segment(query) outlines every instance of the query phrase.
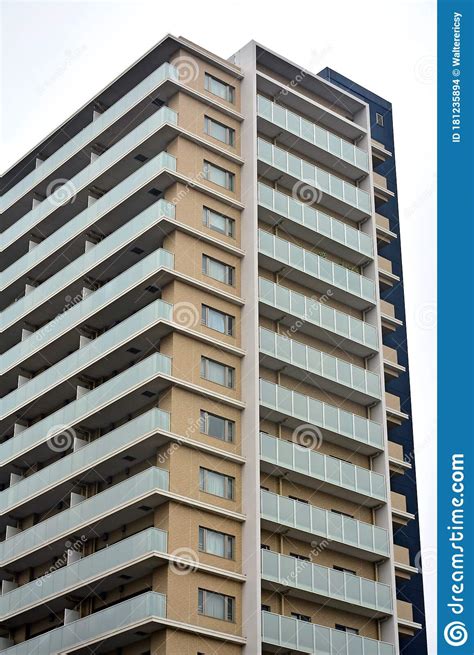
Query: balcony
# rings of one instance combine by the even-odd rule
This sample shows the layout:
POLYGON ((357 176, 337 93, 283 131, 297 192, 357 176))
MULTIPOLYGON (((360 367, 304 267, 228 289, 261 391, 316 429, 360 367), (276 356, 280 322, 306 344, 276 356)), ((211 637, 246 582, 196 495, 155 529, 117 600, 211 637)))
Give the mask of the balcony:
POLYGON ((397 525, 402 526, 406 526, 408 522, 415 519, 415 515, 407 511, 406 496, 397 492, 391 491, 392 521, 397 525))
POLYGON ((347 448, 366 454, 374 454, 384 449, 384 439, 382 425, 370 420, 276 384, 260 379, 260 402, 262 418, 277 422, 285 420, 285 425, 296 428, 302 424, 311 424, 316 432, 321 431, 323 438, 347 448))
POLYGON ((383 216, 378 213, 375 213, 376 231, 377 238, 377 242, 379 246, 383 246, 389 244, 394 240, 398 238, 396 234, 390 230, 390 224, 389 219, 383 216))
POLYGON ((0 566, 7 566, 10 571, 19 571, 34 565, 38 566, 65 552, 70 538, 78 533, 86 539, 93 538, 117 528, 122 525, 137 520, 157 506, 168 501, 167 495, 162 493, 169 490, 169 474, 167 470, 155 467, 151 467, 117 484, 58 513, 27 529, 21 531, 0 543, 0 566))
POLYGON ((99 482, 109 476, 113 476, 123 471, 123 461, 132 461, 136 464, 152 457, 158 447, 169 441, 169 435, 164 434, 170 432, 170 414, 160 409, 154 408, 110 431, 91 442, 75 449, 76 444, 71 437, 68 450, 72 451, 37 472, 22 478, 0 492, 1 525, 9 522, 8 515, 13 512, 17 520, 34 513, 41 514, 57 504, 75 489, 77 483, 85 480, 89 483, 99 482))
POLYGON ((86 652, 100 652, 96 650, 106 639, 107 647, 114 649, 120 648, 141 640, 147 635, 163 626, 159 619, 166 620, 166 596, 156 592, 146 592, 135 597, 118 603, 112 606, 44 633, 18 644, 4 649, 5 655, 30 655, 37 654, 60 655, 64 653, 72 653, 84 648, 86 652))
POLYGON ((283 652, 279 649, 291 655, 315 654, 334 655, 395 655, 395 649, 393 645, 330 628, 310 623, 289 617, 262 611, 262 641, 267 652, 283 652))
POLYGON ((76 425, 85 430, 102 428, 147 405, 154 396, 157 402, 160 391, 170 385, 171 359, 159 353, 155 353, 86 393, 76 400, 23 430, 14 436, 0 444, 0 461, 2 461, 2 475, 6 475, 6 467, 21 458, 22 466, 29 466, 38 461, 45 461, 51 457, 50 441, 69 433, 76 425))
MULTIPOLYGON (((136 155, 146 153, 146 156, 152 156, 165 149, 172 136, 164 126, 175 126, 177 122, 177 114, 167 107, 162 107, 88 165, 76 174, 61 187, 18 220, 0 235, 1 248, 6 249, 40 225, 43 233, 43 222, 47 222, 47 234, 52 232, 79 212, 74 207, 86 207, 91 184, 108 190, 125 179, 130 173, 130 159, 136 155)), ((174 157, 169 157, 169 165, 172 171, 175 163, 174 157)), ((11 261, 17 258, 13 253, 11 261)), ((10 258, 6 263, 10 265, 10 258)))
POLYGON ((372 157, 374 161, 374 167, 382 163, 392 156, 392 152, 391 152, 385 148, 384 144, 372 138, 371 141, 371 149, 372 157))
POLYGON ((19 321, 26 318, 33 323, 43 323, 63 309, 65 296, 75 297, 81 293, 88 275, 97 285, 116 277, 137 262, 137 255, 132 252, 132 246, 147 254, 156 249, 163 262, 172 262, 174 255, 159 247, 164 237, 156 228, 163 218, 159 212, 159 207, 152 206, 118 229, 57 272, 1 312, 0 317, 2 331, 6 331, 19 321), (41 306, 48 304, 47 310, 41 306))
POLYGON ((260 341, 260 356, 261 366, 279 371, 285 363, 285 373, 298 380, 315 385, 316 387, 344 397, 350 396, 351 400, 366 405, 370 405, 381 398, 381 388, 379 376, 369 371, 316 349, 267 329, 260 327, 259 331, 260 341))
POLYGON ((161 338, 172 330, 171 325, 173 306, 158 299, 132 315, 44 371, 23 384, 0 400, 0 430, 3 426, 5 418, 21 410, 22 419, 31 420, 42 414, 48 414, 61 404, 65 403, 75 396, 76 389, 83 376, 96 380, 108 379, 116 370, 124 370, 135 361, 139 353, 146 353, 150 348, 150 344, 157 344, 161 338))
POLYGON ((0 618, 2 622, 8 621, 8 628, 39 620, 51 613, 59 614, 67 605, 72 605, 68 595, 74 593, 74 604, 92 594, 97 595, 112 590, 119 584, 124 575, 137 579, 151 573, 158 565, 157 559, 161 557, 163 562, 168 562, 162 556, 167 553, 167 532, 156 528, 149 528, 62 567, 58 568, 43 576, 3 594, 0 598, 0 618))
POLYGON ((389 537, 386 529, 354 519, 332 511, 323 509, 316 506, 262 490, 261 495, 261 527, 280 534, 284 533, 292 538, 311 543, 315 542, 327 545, 333 550, 349 554, 370 561, 377 561, 389 557, 389 537))
POLYGON ((383 204, 395 197, 394 193, 388 189, 387 184, 386 178, 378 173, 373 172, 373 180, 375 201, 376 207, 378 207, 383 204))
POLYGON ((413 636, 418 630, 422 629, 422 625, 413 620, 413 607, 411 603, 397 599, 397 608, 398 630, 401 635, 413 636))
POLYGON ((400 397, 388 392, 385 392, 385 401, 387 421, 390 426, 388 427, 401 425, 404 421, 409 419, 409 415, 405 413, 401 410, 400 397))
POLYGON ((396 577, 405 580, 409 580, 412 575, 416 575, 418 573, 418 569, 410 565, 410 556, 409 549, 399 545, 395 544, 393 545, 394 551, 394 557, 395 571, 396 577))
POLYGON ((273 226, 281 226, 285 232, 303 240, 316 244, 327 251, 339 256, 356 265, 362 265, 373 259, 373 242, 369 235, 305 204, 260 182, 258 188, 259 218, 273 226))
POLYGON ((258 230, 259 263, 261 267, 274 273, 281 273, 285 277, 322 294, 330 292, 334 299, 356 309, 363 310, 372 307, 376 303, 375 285, 373 281, 345 267, 330 261, 325 258, 263 230, 258 230))
MULTIPOLYGON (((16 259, 10 266, 0 273, 0 288, 4 293, 5 303, 13 301, 24 289, 24 276, 28 274, 33 279, 43 270, 47 270, 50 277, 59 271, 64 265, 63 259, 57 254, 67 247, 68 261, 72 261, 84 254, 84 245, 87 233, 92 229, 108 235, 118 229, 126 222, 146 210, 147 194, 143 194, 144 187, 149 184, 159 184, 159 179, 168 167, 177 167, 173 157, 166 152, 162 152, 94 202, 88 207, 72 218, 22 256, 16 259)), ((175 219, 175 206, 161 198, 153 205, 152 216, 170 219, 175 219)))
POLYGON ((286 480, 357 502, 366 506, 375 507, 379 506, 386 501, 387 494, 385 477, 380 474, 302 446, 264 433, 260 433, 260 447, 261 469, 270 474, 285 477, 286 480))
POLYGON ((278 179, 281 184, 289 189, 293 189, 297 184, 300 188, 302 182, 314 190, 314 201, 332 211, 335 211, 355 221, 359 221, 369 217, 371 213, 370 197, 368 193, 332 174, 258 137, 258 173, 273 182, 278 179))
POLYGON ((395 313, 395 309, 394 305, 382 299, 381 298, 380 302, 382 329, 384 333, 393 332, 399 327, 403 325, 402 321, 396 318, 395 313))
MULTIPOLYGON (((328 96, 325 103, 321 103, 322 98, 297 85, 287 84, 273 77, 271 71, 257 69, 257 90, 270 97, 277 97, 283 100, 286 107, 290 108, 297 114, 310 116, 317 124, 323 126, 332 132, 339 133, 349 140, 358 140, 367 134, 366 128, 347 115, 353 112, 358 112, 361 106, 358 102, 348 110, 343 112, 334 110, 332 101, 328 96)), ((344 103, 348 97, 346 96, 344 103)))
POLYGON ((397 350, 383 344, 383 353, 384 373, 386 378, 391 379, 397 379, 400 375, 406 371, 406 368, 398 363, 398 355, 397 350))
POLYGON ((90 145, 100 137, 103 143, 103 134, 113 126, 115 134, 120 134, 123 129, 122 123, 127 123, 126 115, 132 110, 139 110, 150 104, 150 95, 157 92, 158 88, 167 80, 179 81, 179 71, 173 66, 168 63, 164 63, 146 78, 135 86, 126 94, 69 140, 38 166, 5 193, 1 201, 2 212, 19 200, 24 194, 38 187, 41 183, 45 184, 53 173, 57 177, 71 177, 68 175, 58 174, 58 170, 67 163, 70 158, 80 154, 83 149, 90 145))
MULTIPOLYGON (((158 282, 163 286, 170 281, 174 267, 174 256, 167 251, 160 249, 149 255, 85 297, 81 294, 78 298, 74 298, 52 319, 25 339, 16 343, 0 356, 2 375, 21 363, 32 371, 37 370, 44 366, 45 359, 52 364, 61 359, 77 347, 77 336, 76 328, 86 324, 92 331, 100 331, 130 315, 131 309, 139 310, 150 302, 151 294, 159 291, 158 282), (37 355, 41 350, 42 356, 37 355)), ((1 340, 8 346, 5 334, 1 340)), ((13 335, 9 335, 11 341, 13 335)))
POLYGON ((277 139, 280 144, 289 149, 295 149, 304 156, 317 161, 328 167, 333 167, 343 170, 345 175, 355 181, 368 172, 368 154, 350 142, 319 126, 296 113, 260 95, 257 95, 257 130, 271 140, 277 139))
POLYGON ((260 314, 287 327, 292 331, 297 330, 318 338, 329 343, 334 346, 335 341, 347 351, 362 356, 372 354, 378 350, 378 337, 376 328, 372 325, 333 308, 323 302, 319 302, 314 299, 263 278, 259 278, 259 292, 260 314))
POLYGON ((403 446, 399 444, 392 441, 388 441, 388 448, 389 460, 390 472, 395 475, 396 474, 404 474, 408 470, 412 468, 411 464, 405 459, 403 446))
POLYGON ((396 283, 400 282, 400 277, 392 273, 392 262, 389 260, 379 255, 378 258, 378 266, 379 282, 382 289, 387 289, 393 287, 396 283))
POLYGON ((391 614, 393 610, 392 603, 392 591, 390 586, 341 571, 266 550, 261 550, 262 586, 267 589, 327 606, 345 610, 352 613, 364 615, 373 618, 380 618, 391 614))

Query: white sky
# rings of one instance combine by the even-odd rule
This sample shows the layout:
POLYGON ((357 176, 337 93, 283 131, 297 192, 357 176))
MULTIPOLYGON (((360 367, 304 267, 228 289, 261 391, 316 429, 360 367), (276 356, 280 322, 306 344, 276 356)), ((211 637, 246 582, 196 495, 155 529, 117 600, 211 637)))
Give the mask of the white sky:
POLYGON ((426 609, 431 653, 435 653, 435 578, 433 563, 436 544, 435 470, 436 290, 435 246, 436 168, 435 1, 331 0, 322 3, 311 0, 261 2, 245 0, 193 2, 186 0, 180 2, 99 0, 88 2, 71 0, 59 2, 4 0, 1 4, 1 86, 2 98, 0 171, 6 169, 167 33, 185 37, 222 56, 228 57, 253 38, 314 73, 327 65, 393 102, 411 378, 422 536, 422 553, 425 557, 425 581, 426 609))

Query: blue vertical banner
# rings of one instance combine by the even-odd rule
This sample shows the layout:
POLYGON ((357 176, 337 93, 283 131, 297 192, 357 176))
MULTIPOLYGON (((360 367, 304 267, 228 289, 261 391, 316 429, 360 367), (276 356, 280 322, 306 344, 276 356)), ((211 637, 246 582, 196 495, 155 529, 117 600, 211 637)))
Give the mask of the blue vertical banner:
POLYGON ((438 85, 437 98, 438 120, 438 441, 438 638, 437 655, 474 655, 474 358, 473 354, 474 334, 474 144, 473 134, 474 114, 474 0, 438 0, 438 85))

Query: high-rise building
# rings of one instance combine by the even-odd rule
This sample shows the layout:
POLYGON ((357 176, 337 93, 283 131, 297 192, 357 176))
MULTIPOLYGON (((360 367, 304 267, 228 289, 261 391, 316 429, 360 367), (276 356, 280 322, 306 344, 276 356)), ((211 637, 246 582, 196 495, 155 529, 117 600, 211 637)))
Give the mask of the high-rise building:
POLYGON ((423 610, 406 347, 390 106, 330 70, 314 75, 253 41, 227 61, 182 38, 168 36, 2 175, 0 490, 2 584, 0 649, 7 655, 266 655, 270 653, 332 655, 424 655, 423 610))

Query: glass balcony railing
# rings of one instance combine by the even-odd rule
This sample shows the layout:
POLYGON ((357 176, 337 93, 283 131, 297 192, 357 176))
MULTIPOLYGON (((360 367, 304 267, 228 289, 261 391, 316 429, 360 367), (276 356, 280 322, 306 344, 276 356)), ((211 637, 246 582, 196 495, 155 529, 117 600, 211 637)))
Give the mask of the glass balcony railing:
POLYGON ((81 299, 54 318, 24 340, 18 343, 0 356, 0 370, 5 371, 45 347, 76 326, 84 322, 90 317, 107 307, 143 281, 159 273, 162 268, 173 270, 174 266, 174 258, 173 254, 163 249, 159 249, 134 265, 103 286, 81 299))
POLYGON ((1 514, 6 514, 19 505, 34 499, 43 493, 71 478, 99 465, 102 461, 106 460, 125 449, 130 447, 136 442, 140 442, 150 435, 162 430, 170 431, 170 417, 169 413, 158 408, 154 408, 111 431, 90 443, 52 463, 48 466, 33 474, 20 480, 0 493, 0 500, 1 514))
POLYGON ((266 550, 261 551, 262 578, 284 586, 310 592, 323 597, 355 605, 386 614, 390 614, 393 610, 391 586, 385 584, 295 558, 266 550))
POLYGON ((117 603, 112 606, 85 617, 32 638, 4 650, 5 655, 26 655, 68 652, 84 642, 90 645, 97 641, 102 641, 107 636, 113 633, 124 632, 135 629, 141 624, 166 617, 166 595, 155 592, 147 592, 130 599, 117 603))
POLYGON ((260 343, 260 352, 299 368, 319 377, 323 377, 340 385, 380 400, 381 393, 380 377, 374 373, 311 347, 270 330, 260 327, 259 331, 260 343))
MULTIPOLYGON (((3 249, 8 247, 35 227, 60 206, 67 203, 81 190, 92 184, 94 180, 105 172, 141 143, 150 137, 166 123, 177 124, 177 113, 165 106, 147 119, 91 163, 70 179, 64 186, 64 191, 61 186, 55 193, 48 197, 2 233, 0 242, 3 249)), ((171 165, 175 162, 174 158, 170 158, 171 165)))
POLYGON ((295 317, 308 324, 314 325, 363 346, 368 350, 376 351, 378 347, 378 340, 377 331, 374 326, 317 301, 309 297, 272 282, 263 278, 259 278, 259 297, 260 301, 295 317))
POLYGON ((29 553, 41 548, 63 536, 67 537, 75 531, 81 529, 85 530, 105 514, 113 513, 118 510, 118 501, 122 507, 137 501, 145 495, 169 489, 169 474, 167 470, 156 467, 151 467, 133 476, 80 503, 20 532, 0 543, 0 561, 5 563, 17 560, 29 553))
POLYGON ((99 386, 89 391, 79 398, 32 425, 0 445, 0 460, 5 460, 4 464, 13 459, 47 441, 63 433, 70 427, 79 423, 124 396, 131 390, 152 380, 161 375, 171 375, 171 358, 159 353, 155 353, 145 359, 108 380, 99 386))
POLYGON ((337 542, 358 551, 364 551, 382 557, 389 557, 389 538, 388 531, 383 528, 356 520, 350 517, 270 492, 261 490, 261 518, 271 522, 331 541, 337 542))
POLYGON ((304 423, 308 423, 334 434, 338 434, 354 441, 354 448, 358 443, 369 446, 375 449, 382 450, 384 446, 384 439, 382 425, 342 409, 265 380, 260 379, 260 404, 304 423))
POLYGON ((387 495, 385 477, 380 474, 339 459, 279 438, 260 432, 260 452, 262 460, 280 468, 310 477, 316 480, 337 486, 348 491, 370 497, 385 502, 387 495))
POLYGON ((131 560, 142 560, 157 553, 167 553, 167 532, 156 528, 149 528, 143 531, 76 561, 10 591, 0 597, 0 613, 4 618, 11 614, 17 614, 29 608, 42 603, 51 598, 70 593, 71 588, 78 588, 84 585, 106 577, 109 572, 116 572, 130 564, 131 560))
POLYGON ((326 193, 351 206, 358 209, 367 214, 371 211, 370 195, 361 189, 322 169, 258 137, 258 158, 263 162, 326 193))
POLYGON ((92 247, 82 255, 68 264, 37 287, 9 306, 1 312, 1 325, 4 330, 45 302, 56 295, 79 279, 83 278, 94 268, 132 242, 149 229, 151 223, 159 218, 158 208, 153 205, 113 232, 107 237, 92 247))
POLYGON ((395 649, 393 645, 361 636, 299 620, 294 618, 262 611, 262 641, 266 644, 277 646, 286 650, 293 650, 314 655, 395 655, 395 649))
POLYGON ((259 230, 258 235, 260 252, 284 264, 302 272, 342 291, 355 296, 371 304, 375 304, 376 295, 374 282, 368 278, 317 255, 312 252, 263 230, 259 230))
POLYGON ((366 172, 368 171, 368 153, 346 140, 327 130, 322 128, 294 112, 283 107, 258 94, 257 99, 257 107, 258 115, 285 130, 344 161, 366 172))
MULTIPOLYGON (((157 175, 159 171, 165 168, 176 169, 176 162, 172 156, 165 152, 161 152, 135 172, 79 214, 70 220, 32 249, 10 265, 6 270, 0 273, 0 288, 4 289, 35 266, 52 255, 82 233, 93 226, 105 215, 120 204, 136 190, 140 188, 157 175)), ((163 199, 159 199, 153 206, 158 216, 175 219, 175 206, 163 199)))
POLYGON ((164 63, 146 78, 89 124, 48 158, 5 193, 2 199, 2 212, 6 209, 53 172, 60 166, 94 140, 141 101, 147 99, 159 85, 168 79, 179 81, 179 71, 169 63, 164 63))
POLYGON ((334 241, 367 257, 373 258, 373 241, 368 235, 324 213, 317 210, 302 202, 297 201, 292 197, 273 189, 265 184, 258 182, 258 199, 260 205, 316 233, 334 241))
POLYGON ((103 358, 135 337, 150 329, 161 320, 172 320, 173 306, 159 299, 126 318, 120 323, 58 362, 13 391, 0 399, 0 416, 3 417, 11 414, 40 396, 50 391, 70 378, 79 374, 85 368, 103 358))

